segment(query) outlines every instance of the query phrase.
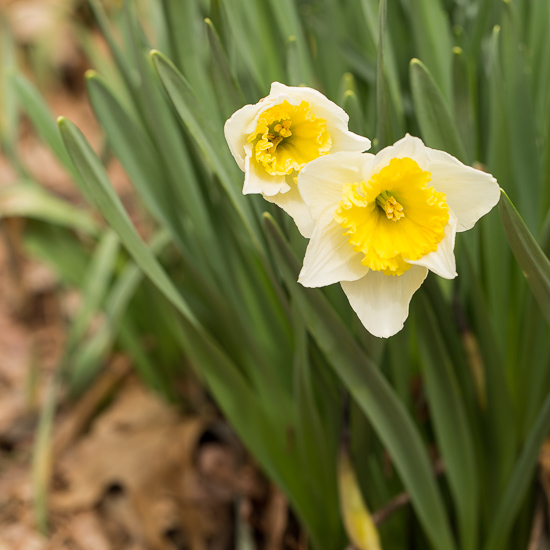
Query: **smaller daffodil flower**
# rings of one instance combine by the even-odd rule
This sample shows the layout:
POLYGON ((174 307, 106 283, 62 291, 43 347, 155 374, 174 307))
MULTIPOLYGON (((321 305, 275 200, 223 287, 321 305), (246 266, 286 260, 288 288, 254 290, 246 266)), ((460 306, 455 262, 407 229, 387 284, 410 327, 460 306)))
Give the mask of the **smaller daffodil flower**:
POLYGON ((403 139, 376 154, 343 152, 314 160, 300 172, 298 184, 301 195, 310 209, 315 224, 298 281, 306 287, 318 287, 340 282, 354 310, 367 330, 377 337, 389 337, 401 330, 408 314, 410 300, 430 271, 450 280, 456 276, 454 249, 456 232, 468 230, 497 204, 500 196, 498 182, 490 175, 465 165, 447 153, 426 147, 421 140, 407 134, 403 139))
POLYGON ((304 87, 290 87, 274 81, 271 86, 270 94, 255 105, 247 105, 235 112, 225 124, 224 131, 228 145, 238 165, 245 173, 243 194, 260 193, 267 200, 284 209, 295 221, 301 233, 309 237, 313 228, 313 222, 297 188, 297 176, 301 169, 314 159, 340 151, 366 151, 370 146, 370 140, 348 131, 348 114, 315 89, 304 87))

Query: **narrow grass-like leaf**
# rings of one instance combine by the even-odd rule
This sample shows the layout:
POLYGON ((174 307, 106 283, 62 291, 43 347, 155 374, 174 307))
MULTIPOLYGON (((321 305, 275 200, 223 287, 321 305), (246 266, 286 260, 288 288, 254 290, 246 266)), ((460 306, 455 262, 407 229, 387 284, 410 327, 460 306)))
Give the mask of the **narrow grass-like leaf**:
POLYGON ((31 183, 27 182, 4 187, 0 191, 0 218, 7 217, 25 217, 39 220, 85 233, 93 236, 99 231, 98 225, 87 212, 57 197, 48 191, 31 183))
POLYGON ((500 499, 512 468, 517 444, 517 429, 514 403, 506 375, 505 351, 500 347, 494 326, 494 316, 490 314, 485 293, 484 294, 479 276, 474 272, 470 258, 466 256, 466 264, 470 271, 470 284, 468 291, 472 313, 471 322, 481 351, 484 368, 487 394, 487 408, 481 419, 481 425, 485 436, 482 441, 484 450, 483 459, 484 474, 479 476, 486 488, 481 494, 483 508, 486 516, 492 517, 496 506, 500 499))
POLYGON ((175 240, 181 247, 184 230, 180 224, 183 218, 170 192, 170 187, 167 183, 168 175, 153 143, 145 131, 140 125, 123 107, 105 80, 94 72, 90 71, 86 75, 86 80, 88 91, 93 108, 107 135, 110 145, 123 165, 144 202, 155 219, 164 226, 169 228, 175 240))
POLYGON ((300 55, 297 40, 295 36, 289 36, 287 42, 286 53, 287 61, 286 65, 288 77, 288 84, 292 86, 299 86, 307 84, 307 79, 306 72, 302 66, 303 60, 300 55))
MULTIPOLYGON (((71 342, 78 345, 68 351, 71 355, 70 363, 71 367, 70 378, 71 389, 73 393, 79 393, 85 389, 93 379, 108 356, 120 332, 124 341, 133 344, 131 331, 124 323, 124 316, 132 298, 143 279, 143 272, 133 261, 126 265, 109 290, 105 287, 105 268, 91 266, 91 271, 87 273, 88 282, 82 290, 85 297, 85 301, 77 317, 75 324, 71 326, 70 338, 71 342), (103 293, 107 289, 108 293, 103 301, 102 308, 104 315, 104 322, 96 332, 88 338, 78 342, 79 335, 75 326, 79 323, 79 318, 86 316, 86 310, 93 311, 94 307, 90 303, 93 299, 98 309, 103 293), (95 281, 95 271, 100 279, 99 283, 95 281)), ((169 235, 162 230, 151 240, 150 247, 153 254, 158 255, 170 242, 169 235)), ((112 233, 110 230, 105 242, 108 247, 118 243, 118 238, 112 243, 112 233)), ((135 345, 129 349, 132 358, 139 360, 139 354, 135 349, 135 345)), ((96 263, 102 262, 100 250, 95 254, 98 259, 96 263)), ((149 380, 156 379, 154 374, 149 376, 149 380)), ((85 323, 80 322, 81 326, 85 327, 85 323)))
POLYGON ((74 175, 72 164, 64 147, 52 114, 46 102, 35 87, 21 74, 17 73, 12 76, 13 85, 17 93, 21 100, 21 105, 30 119, 36 130, 42 139, 50 148, 62 164, 70 173, 74 175))
POLYGON ((445 464, 445 471, 456 504, 461 542, 460 548, 474 550, 477 546, 477 533, 479 518, 479 482, 476 469, 474 446, 463 398, 447 352, 444 346, 436 319, 429 304, 425 299, 421 326, 423 337, 420 341, 420 348, 423 361, 426 386, 432 419, 435 426, 439 449, 445 464))
POLYGON ((415 42, 418 49, 418 55, 422 61, 429 69, 443 96, 447 102, 451 101, 451 40, 448 22, 442 7, 440 0, 408 0, 409 15, 415 42))
POLYGON ((475 118, 470 87, 469 68, 464 52, 461 48, 455 47, 453 50, 453 95, 454 119, 460 136, 467 152, 466 160, 469 164, 474 160, 474 156, 477 149, 477 134, 475 131, 475 118))
POLYGON ((499 205, 499 210, 508 241, 516 259, 548 323, 550 324, 550 262, 543 252, 505 192, 501 191, 502 195, 499 205))
POLYGON ((278 261, 283 279, 297 304, 311 333, 333 367, 365 413, 388 450, 409 493, 416 512, 433 546, 439 550, 455 549, 455 545, 427 453, 417 429, 408 413, 389 384, 358 346, 345 326, 318 290, 303 288, 297 284, 299 268, 298 262, 272 218, 266 214, 264 218, 271 246, 278 261))
POLYGON ((270 0, 270 5, 280 32, 283 39, 287 40, 291 37, 294 37, 300 61, 300 66, 302 74, 303 84, 312 85, 314 81, 312 62, 305 35, 298 13, 296 3, 291 0, 270 0))
POLYGON ((60 378, 56 376, 48 383, 45 393, 43 404, 38 423, 33 448, 31 471, 31 480, 33 492, 33 506, 35 519, 38 530, 43 534, 48 534, 48 511, 47 498, 50 485, 52 466, 52 442, 53 424, 56 406, 60 388, 60 378))
MULTIPOLYGON (((208 210, 206 197, 209 191, 199 181, 201 171, 193 162, 193 151, 185 142, 178 120, 173 115, 173 111, 150 62, 143 29, 133 15, 126 2, 124 12, 129 43, 129 48, 139 75, 140 85, 134 92, 139 108, 140 114, 145 126, 156 146, 156 151, 163 162, 164 168, 163 172, 170 176, 166 179, 165 190, 169 200, 173 201, 172 211, 176 211, 176 221, 181 219, 181 213, 185 213, 192 221, 196 233, 189 246, 195 245, 193 252, 199 257, 204 256, 204 250, 210 250, 214 253, 210 256, 214 268, 221 268, 216 260, 218 256, 218 240, 214 233, 208 210)), ((222 124, 218 113, 208 108, 210 125, 222 124)))
POLYGON ((489 530, 484 550, 499 550, 504 547, 513 526, 518 513, 522 505, 536 466, 540 449, 550 430, 550 395, 548 395, 538 415, 537 419, 516 463, 509 483, 505 493, 498 506, 495 518, 489 530))
POLYGON ((129 91, 134 88, 137 82, 139 77, 136 71, 130 65, 127 58, 119 46, 112 31, 106 14, 101 2, 98 0, 89 0, 89 4, 92 10, 100 30, 108 44, 112 55, 129 91))
POLYGON ((139 236, 111 185, 109 180, 101 163, 82 134, 75 125, 66 119, 61 117, 58 122, 62 137, 68 152, 80 177, 79 182, 93 201, 94 205, 100 210, 116 233, 143 270, 157 285, 172 303, 193 322, 194 316, 164 271, 139 236))
MULTIPOLYGON (((385 113, 391 115, 393 124, 392 131, 394 135, 403 135, 404 129, 404 116, 402 96, 399 79, 399 74, 397 66, 394 43, 389 35, 389 37, 384 38, 383 53, 383 69, 384 91, 387 95, 385 100, 388 104, 385 109, 385 113), (389 104, 391 99, 391 110, 389 104)), ((382 53, 378 47, 379 40, 378 35, 380 31, 380 10, 377 18, 376 5, 380 8, 380 3, 375 0, 361 0, 361 6, 367 27, 369 31, 367 34, 372 42, 373 54, 373 58, 376 62, 376 81, 378 87, 379 77, 377 73, 380 66, 380 62, 379 57, 382 53)), ((364 66, 366 61, 363 55, 363 71, 368 70, 370 75, 371 69, 364 66)), ((388 35, 387 27, 383 34, 388 35)), ((385 2, 385 11, 387 11, 387 2, 385 2)), ((368 82, 372 78, 367 78, 368 82)), ((377 104, 377 113, 379 107, 377 104)))
POLYGON ((172 63, 158 51, 152 51, 151 56, 160 78, 177 111, 215 172, 249 232, 253 240, 257 241, 257 233, 254 229, 255 224, 248 205, 244 200, 238 183, 242 178, 232 158, 229 158, 229 152, 221 131, 212 126, 212 122, 199 104, 185 79, 172 63))
POLYGON ((101 309, 102 303, 109 284, 113 276, 119 251, 119 239, 111 230, 106 230, 99 241, 91 261, 91 265, 88 266, 86 279, 83 283, 82 291, 84 299, 75 317, 72 321, 66 345, 70 353, 72 347, 82 338, 94 314, 101 309))
POLYGON ((439 90, 437 85, 425 65, 417 59, 413 59, 410 64, 410 79, 416 115, 426 145, 433 148, 444 150, 461 160, 466 162, 466 154, 463 144, 453 120, 447 103, 439 90))
POLYGON ((360 135, 364 135, 365 131, 364 126, 364 118, 360 102, 356 93, 352 90, 345 90, 342 101, 342 108, 350 115, 349 124, 349 129, 353 132, 357 133, 360 135))
POLYGON ((229 118, 235 111, 243 106, 246 102, 237 80, 231 72, 226 54, 224 50, 217 32, 211 20, 207 18, 205 24, 210 47, 212 66, 212 73, 213 81, 222 113, 225 118, 229 118))
MULTIPOLYGON (((209 46, 206 34, 207 30, 203 23, 202 9, 199 2, 172 0, 162 0, 166 24, 169 30, 169 37, 175 46, 178 56, 179 65, 189 81, 203 105, 207 106, 213 118, 219 119, 219 103, 216 99, 215 91, 209 79, 208 70, 208 54, 209 46)), ((135 11, 130 9, 131 2, 127 2, 125 6, 129 15, 135 11)))
POLYGON ((385 78, 384 61, 385 35, 386 28, 387 6, 386 0, 380 0, 379 9, 378 38, 377 78, 377 86, 376 90, 377 98, 377 130, 378 148, 381 149, 393 143, 394 141, 389 109, 388 92, 385 78))
MULTIPOLYGON (((532 212, 532 196, 540 196, 542 190, 541 185, 541 165, 539 151, 540 138, 534 113, 530 77, 527 73, 528 67, 528 62, 522 48, 520 33, 521 22, 516 4, 509 2, 503 2, 503 13, 500 37, 502 68, 505 85, 504 90, 507 120, 509 124, 510 151, 515 183, 518 191, 518 204, 522 212, 532 212)), ((537 230, 541 221, 541 209, 537 209, 526 219, 526 224, 532 232, 537 230)))
POLYGON ((309 352, 309 338, 298 311, 293 311, 294 330, 296 341, 296 352, 294 360, 294 398, 296 405, 296 443, 300 457, 302 470, 311 473, 302 481, 310 487, 311 498, 325 503, 323 514, 319 514, 319 532, 323 532, 323 539, 329 547, 341 546, 343 542, 338 509, 337 488, 335 478, 337 449, 334 444, 336 439, 332 430, 323 422, 322 413, 324 408, 328 403, 336 405, 331 401, 316 401, 316 387, 317 373, 313 372, 314 365, 311 360, 309 352))
MULTIPOLYGON (((243 33, 241 29, 246 28, 242 19, 245 17, 247 6, 242 6, 243 2, 238 2, 235 0, 222 0, 221 3, 228 22, 231 33, 231 37, 236 51, 236 55, 241 63, 246 67, 248 73, 259 91, 266 92, 265 88, 269 81, 268 72, 270 64, 269 65, 262 61, 257 44, 262 42, 254 40, 263 29, 258 29, 257 26, 251 25, 248 33, 243 33)), ((249 7, 249 13, 253 8, 252 3, 248 3, 249 7)), ((272 29, 267 36, 271 36, 272 29)))

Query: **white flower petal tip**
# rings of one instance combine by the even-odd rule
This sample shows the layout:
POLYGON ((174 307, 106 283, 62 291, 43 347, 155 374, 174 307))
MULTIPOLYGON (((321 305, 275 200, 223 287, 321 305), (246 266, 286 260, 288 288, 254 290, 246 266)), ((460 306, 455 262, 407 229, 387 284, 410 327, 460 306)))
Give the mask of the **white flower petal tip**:
POLYGON ((388 276, 381 272, 370 271, 365 277, 353 282, 342 282, 341 285, 352 307, 367 330, 372 334, 380 338, 388 338, 396 334, 403 328, 409 312, 409 305, 413 295, 423 282, 428 274, 428 269, 420 266, 414 266, 400 276, 388 276))
MULTIPOLYGON (((288 198, 279 197, 297 186, 297 176, 310 161, 342 151, 365 151, 371 146, 371 140, 348 131, 349 116, 343 110, 318 91, 308 87, 291 87, 274 81, 268 96, 253 105, 247 105, 235 112, 225 123, 224 134, 230 150, 240 168, 245 172, 243 194, 257 193, 280 206, 291 215, 295 208, 282 206, 288 202, 288 198)), ((292 198, 293 203, 301 197, 299 193, 292 198)))
POLYGON ((501 192, 497 181, 491 174, 463 164, 456 158, 445 152, 432 149, 428 149, 429 163, 429 168, 432 175, 432 184, 437 190, 446 194, 448 204, 458 219, 457 233, 471 229, 479 219, 490 211, 500 200, 501 192))
POLYGON ((361 263, 361 257, 349 246, 347 236, 343 234, 341 226, 333 222, 325 227, 317 225, 313 233, 305 255, 303 266, 298 281, 305 287, 318 287, 325 286, 342 281, 354 281, 366 275, 369 269, 361 263))
POLYGON ((341 152, 315 160, 302 170, 298 179, 299 190, 310 211, 314 224, 299 280, 303 286, 316 287, 340 282, 353 308, 366 328, 374 335, 386 338, 400 331, 407 316, 410 298, 423 282, 429 270, 444 278, 451 279, 457 276, 454 250, 456 233, 471 228, 479 218, 496 205, 500 197, 500 189, 495 179, 490 175, 465 165, 446 153, 427 148, 420 139, 407 135, 402 139, 375 155, 352 152, 341 152))
POLYGON ((313 232, 314 227, 314 223, 309 210, 299 194, 297 186, 291 186, 288 192, 283 193, 279 193, 273 196, 262 195, 266 201, 276 204, 292 217, 300 233, 306 238, 310 238, 313 232))

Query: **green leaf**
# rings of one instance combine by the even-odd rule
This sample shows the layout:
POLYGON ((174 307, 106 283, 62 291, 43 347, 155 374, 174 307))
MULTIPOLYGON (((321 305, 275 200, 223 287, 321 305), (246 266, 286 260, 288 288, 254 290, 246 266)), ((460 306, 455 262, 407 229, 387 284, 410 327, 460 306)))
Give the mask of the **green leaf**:
POLYGON ((339 517, 337 487, 335 478, 337 449, 335 444, 336 438, 332 429, 323 419, 322 412, 330 408, 331 412, 338 404, 334 401, 321 401, 321 407, 316 399, 318 376, 314 369, 318 365, 312 364, 309 352, 309 338, 299 312, 293 311, 296 351, 293 365, 294 371, 294 401, 296 405, 296 443, 302 470, 310 473, 303 481, 309 488, 311 499, 324 502, 323 513, 318 515, 318 529, 327 547, 341 547, 343 536, 339 517))
POLYGON ((99 230, 98 225, 88 213, 61 199, 44 189, 30 183, 25 182, 4 187, 0 191, 0 218, 7 217, 19 217, 32 218, 78 231, 91 235, 96 235, 99 230))
POLYGON ((495 518, 490 527, 484 550, 499 550, 504 547, 514 525, 514 521, 523 503, 528 489, 532 481, 540 449, 549 432, 550 420, 550 395, 548 395, 538 415, 537 419, 516 463, 506 491, 498 506, 495 518))
POLYGON ((440 0, 408 0, 410 23, 418 52, 418 56, 425 64, 433 75, 438 87, 447 101, 451 101, 451 39, 447 17, 443 10, 440 0))
POLYGON ((462 49, 456 46, 453 50, 453 94, 454 120, 463 144, 465 144, 467 152, 467 161, 472 162, 475 157, 475 152, 477 149, 477 135, 475 125, 475 115, 472 100, 471 86, 469 69, 466 58, 462 49))
POLYGON ((385 36, 387 12, 387 4, 386 0, 380 0, 379 11, 378 38, 377 78, 377 87, 376 91, 377 97, 377 128, 378 148, 381 149, 392 144, 394 140, 391 122, 391 115, 389 111, 388 92, 385 78, 384 61, 385 36))
POLYGON ((83 336, 94 314, 100 310, 109 284, 114 274, 120 244, 117 236, 110 230, 106 230, 98 244, 86 272, 86 277, 82 289, 83 301, 76 315, 72 320, 66 346, 70 354, 71 349, 83 336))
MULTIPOLYGON (((133 262, 129 262, 119 274, 103 300, 108 273, 102 266, 108 258, 101 258, 109 253, 109 248, 118 243, 118 238, 113 242, 113 234, 110 230, 105 237, 106 250, 103 254, 99 249, 95 254, 97 268, 92 264, 82 291, 85 301, 71 328, 70 339, 76 343, 80 334, 75 333, 75 325, 79 324, 79 318, 86 316, 86 310, 93 311, 95 306, 89 302, 94 301, 97 309, 101 301, 105 321, 94 334, 78 343, 79 345, 68 351, 71 355, 68 361, 71 369, 70 376, 71 391, 78 394, 86 388, 104 363, 118 336, 135 362, 136 366, 149 382, 153 382, 154 387, 161 387, 157 372, 149 366, 137 344, 136 339, 124 316, 130 303, 144 276, 143 271, 133 262), (95 281, 96 276, 100 279, 99 283, 95 281)), ((157 256, 170 242, 169 234, 161 230, 151 239, 150 250, 157 256)), ((84 322, 80 321, 80 325, 85 326, 84 322)))
POLYGON ((499 205, 499 209, 506 236, 515 257, 548 323, 550 324, 550 262, 543 252, 505 192, 501 190, 502 195, 499 205))
POLYGON ((229 118, 236 110, 240 108, 246 103, 241 89, 229 66, 227 57, 215 28, 211 20, 207 18, 205 21, 207 33, 211 54, 213 83, 216 91, 222 114, 225 118, 229 118))
POLYGON ((64 147, 52 114, 46 102, 35 87, 22 74, 16 73, 12 78, 13 85, 21 101, 21 105, 30 119, 42 140, 47 144, 61 163, 70 173, 74 175, 73 166, 64 147))
MULTIPOLYGON (((219 109, 220 103, 216 99, 215 89, 210 80, 208 71, 209 67, 208 58, 209 48, 207 36, 207 29, 203 23, 202 9, 198 1, 162 0, 163 9, 169 36, 177 56, 179 68, 189 81, 191 86, 196 92, 202 104, 208 107, 212 117, 219 121, 219 109)), ((130 13, 136 10, 130 10, 131 3, 127 2, 124 7, 130 13)))
POLYGON ((349 126, 350 131, 357 133, 360 135, 364 135, 364 120, 360 102, 357 95, 352 89, 347 89, 344 93, 342 101, 342 108, 350 115, 349 126))
POLYGON ((297 54, 300 60, 300 69, 303 84, 312 85, 314 81, 313 68, 310 53, 308 48, 305 34, 298 14, 297 5, 293 0, 269 0, 280 34, 286 42, 292 37, 296 44, 297 54))
POLYGON ((474 444, 463 397, 447 351, 442 340, 439 325, 428 301, 424 299, 423 316, 421 326, 423 337, 419 341, 423 361, 426 387, 430 406, 431 417, 435 427, 438 444, 445 466, 445 470, 456 505, 461 539, 461 548, 473 550, 476 546, 479 515, 479 483, 476 468, 474 444))
POLYGON ((410 416, 392 388, 377 368, 362 351, 345 326, 319 291, 302 287, 297 283, 299 268, 296 258, 272 218, 265 213, 264 219, 270 243, 278 262, 283 279, 297 304, 307 326, 322 351, 369 419, 381 440, 388 450, 406 488, 410 495, 413 506, 433 546, 439 550, 455 549, 448 521, 429 458, 419 433, 410 416))
POLYGON ((249 203, 245 201, 241 192, 240 182, 242 181, 242 176, 231 156, 220 129, 216 128, 197 100, 187 82, 171 61, 158 51, 152 51, 151 56, 160 78, 177 111, 201 150, 204 156, 208 160, 253 240, 257 242, 256 222, 250 210, 249 203))
POLYGON ((425 65, 417 59, 412 59, 410 65, 410 79, 416 116, 421 130, 422 136, 427 146, 437 149, 444 150, 464 162, 466 161, 466 154, 463 144, 453 120, 449 107, 432 77, 425 65))
POLYGON ((96 155, 78 128, 65 118, 61 117, 58 122, 63 141, 80 177, 78 182, 93 202, 94 206, 100 210, 138 264, 143 270, 157 285, 167 297, 191 322, 195 321, 194 316, 164 271, 160 266, 147 246, 143 243, 110 183, 104 168, 96 155))
POLYGON ((110 145, 123 165, 145 204, 155 219, 164 226, 170 229, 175 240, 181 245, 184 231, 181 225, 182 217, 178 210, 169 186, 164 183, 168 177, 162 161, 148 135, 141 126, 124 108, 106 82, 101 76, 92 71, 88 71, 86 78, 87 87, 92 106, 107 135, 110 145))
MULTIPOLYGON (((522 212, 532 211, 532 196, 540 197, 542 190, 540 144, 542 140, 537 127, 538 122, 534 111, 532 90, 530 79, 526 74, 531 68, 524 52, 525 48, 521 36, 521 23, 516 4, 508 1, 503 3, 502 26, 500 36, 502 71, 505 85, 503 90, 505 99, 506 117, 509 124, 509 148, 519 207, 522 212)), ((527 220, 527 224, 531 231, 538 229, 541 216, 545 213, 539 208, 527 220)))
POLYGON ((296 86, 307 85, 307 71, 302 67, 303 60, 300 55, 298 44, 295 36, 289 36, 287 42, 286 52, 287 64, 288 84, 291 86, 296 86))

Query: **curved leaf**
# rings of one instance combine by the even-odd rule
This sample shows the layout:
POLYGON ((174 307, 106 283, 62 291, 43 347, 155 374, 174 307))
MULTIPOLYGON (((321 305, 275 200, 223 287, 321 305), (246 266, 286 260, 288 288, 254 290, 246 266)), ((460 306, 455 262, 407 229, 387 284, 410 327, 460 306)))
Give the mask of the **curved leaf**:
POLYGON ((533 293, 548 323, 550 324, 550 262, 543 252, 505 192, 501 190, 502 196, 498 206, 507 238, 513 253, 522 270, 533 293))
POLYGON ((267 214, 263 215, 270 243, 277 258, 282 276, 301 312, 308 328, 334 369, 369 419, 383 443, 387 448, 410 495, 412 503, 421 522, 434 547, 440 550, 450 550, 455 548, 448 521, 429 458, 419 433, 409 414, 395 392, 377 368, 364 353, 327 301, 317 289, 304 288, 297 283, 299 266, 294 254, 272 218, 267 214))

